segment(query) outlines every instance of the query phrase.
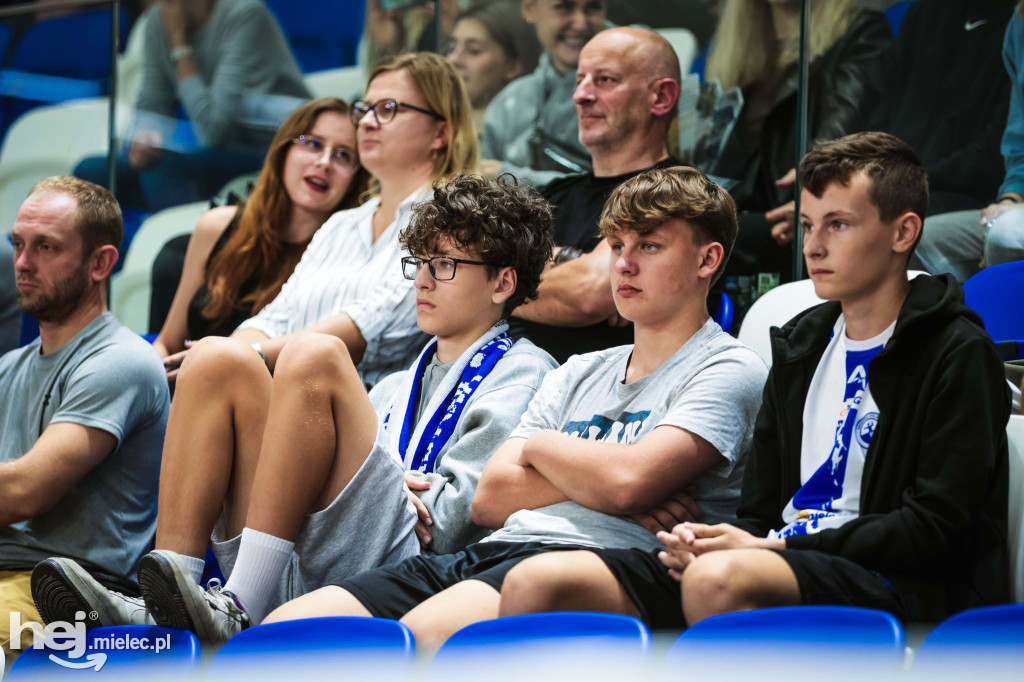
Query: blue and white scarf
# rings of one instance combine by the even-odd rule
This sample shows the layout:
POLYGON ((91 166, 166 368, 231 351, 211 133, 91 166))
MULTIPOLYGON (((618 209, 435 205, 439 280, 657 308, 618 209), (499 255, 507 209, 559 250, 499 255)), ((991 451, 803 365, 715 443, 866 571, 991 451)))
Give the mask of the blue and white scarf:
POLYGON ((421 352, 408 377, 400 385, 394 401, 384 417, 383 425, 392 442, 397 438, 397 448, 406 469, 424 473, 433 472, 436 459, 452 436, 462 412, 474 392, 513 344, 513 340, 507 333, 508 325, 501 321, 460 357, 448 372, 437 391, 430 399, 428 406, 434 405, 434 410, 425 412, 422 424, 417 424, 414 431, 424 371, 436 352, 437 343, 435 338, 421 352), (445 397, 439 400, 441 392, 452 383, 445 397), (405 415, 400 424, 392 416, 405 415))

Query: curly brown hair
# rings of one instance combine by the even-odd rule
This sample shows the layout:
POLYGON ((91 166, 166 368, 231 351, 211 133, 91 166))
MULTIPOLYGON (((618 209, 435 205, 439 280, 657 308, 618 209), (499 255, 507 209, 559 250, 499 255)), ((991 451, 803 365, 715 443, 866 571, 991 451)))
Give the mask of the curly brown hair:
POLYGON ((737 210, 734 201, 727 191, 696 168, 685 166, 647 170, 623 183, 614 190, 605 205, 599 221, 600 235, 606 238, 626 229, 644 236, 672 219, 685 220, 691 227, 695 244, 719 242, 724 251, 722 260, 711 281, 712 286, 723 273, 733 248, 738 232, 737 210))
POLYGON ((515 308, 527 300, 536 297, 541 275, 553 249, 551 206, 533 187, 519 184, 512 175, 506 174, 493 180, 471 175, 464 175, 449 181, 435 184, 433 198, 416 206, 410 224, 400 235, 401 244, 415 255, 437 254, 445 242, 470 251, 486 262, 489 275, 493 278, 501 267, 511 267, 518 273, 516 290, 505 303, 503 316, 507 318, 515 308))

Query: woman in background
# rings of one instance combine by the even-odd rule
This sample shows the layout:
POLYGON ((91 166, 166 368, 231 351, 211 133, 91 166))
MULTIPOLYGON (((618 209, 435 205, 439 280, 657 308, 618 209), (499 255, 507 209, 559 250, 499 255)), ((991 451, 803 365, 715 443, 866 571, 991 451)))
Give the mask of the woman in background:
POLYGON ((368 174, 359 167, 354 126, 349 119, 349 105, 337 98, 324 98, 305 103, 290 114, 273 139, 251 197, 240 205, 215 208, 201 216, 189 241, 183 271, 168 315, 154 344, 162 358, 186 349, 186 339, 197 339, 211 335, 225 336, 275 298, 298 262, 316 230, 337 210, 355 207, 367 185, 368 174))
MULTIPOLYGON (((740 234, 726 274, 777 271, 789 274, 790 249, 774 243, 766 213, 793 200, 791 171, 794 167, 797 129, 797 64, 800 36, 800 0, 726 0, 721 5, 721 17, 706 68, 706 81, 719 80, 723 88, 740 87, 745 102, 718 162, 710 172, 740 182, 731 192, 741 213, 740 234)), ((892 37, 884 14, 860 9, 853 0, 813 0, 810 7, 810 37, 807 137, 809 147, 814 141, 835 138, 861 128, 861 107, 868 85, 869 68, 892 37)))
POLYGON ((482 131, 485 110, 495 96, 511 81, 535 70, 541 49, 535 33, 522 17, 518 3, 508 0, 482 0, 471 5, 460 13, 454 26, 448 58, 465 82, 472 107, 474 127, 479 135, 482 131))

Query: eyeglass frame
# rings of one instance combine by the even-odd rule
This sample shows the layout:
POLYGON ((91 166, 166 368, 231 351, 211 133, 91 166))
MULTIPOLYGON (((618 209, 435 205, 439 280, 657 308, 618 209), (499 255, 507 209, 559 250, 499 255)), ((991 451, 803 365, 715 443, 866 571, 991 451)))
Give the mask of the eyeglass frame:
POLYGON ((291 144, 298 146, 300 150, 308 151, 312 155, 315 153, 307 147, 301 146, 309 142, 315 142, 323 146, 323 150, 314 156, 318 159, 322 158, 324 154, 324 150, 330 150, 329 160, 338 167, 340 172, 350 175, 355 173, 360 166, 357 153, 350 147, 342 145, 332 147, 324 143, 322 139, 315 135, 311 134, 303 134, 291 140, 291 144), (351 166, 342 164, 335 159, 335 153, 341 150, 347 150, 352 153, 353 158, 353 162, 351 166))
POLYGON ((401 112, 402 107, 431 116, 438 120, 443 121, 444 117, 431 110, 404 102, 394 98, 385 98, 375 102, 371 105, 364 100, 358 100, 352 103, 349 112, 352 125, 358 126, 361 120, 372 111, 378 125, 385 125, 393 121, 396 115, 401 112), (382 121, 377 107, 390 105, 394 103, 394 113, 386 121, 382 121))
POLYGON ((493 265, 488 262, 463 259, 446 256, 436 256, 429 259, 425 259, 414 256, 407 256, 401 258, 403 277, 408 280, 415 280, 416 276, 421 269, 423 265, 427 265, 431 276, 437 281, 452 281, 457 271, 458 264, 470 264, 486 266, 493 265), (447 260, 453 262, 452 273, 451 278, 445 279, 439 278, 436 273, 433 262, 438 260, 447 260), (405 267, 408 265, 415 265, 416 269, 412 277, 409 277, 405 267))

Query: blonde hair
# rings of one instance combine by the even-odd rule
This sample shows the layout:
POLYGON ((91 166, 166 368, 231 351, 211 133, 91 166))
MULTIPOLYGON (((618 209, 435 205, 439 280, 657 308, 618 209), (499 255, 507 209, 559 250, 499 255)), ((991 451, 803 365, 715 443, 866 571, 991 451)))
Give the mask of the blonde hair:
MULTIPOLYGON (((439 115, 448 125, 448 144, 435 156, 433 173, 430 179, 432 183, 448 181, 463 174, 475 171, 479 158, 479 145, 472 121, 472 108, 462 79, 452 65, 445 59, 437 54, 421 52, 397 55, 382 62, 371 72, 367 84, 383 72, 406 70, 428 108, 439 115)), ((371 191, 376 193, 378 184, 374 181, 371 191)))
MULTIPOLYGON (((799 53, 799 34, 778 49, 774 47, 775 39, 772 29, 772 18, 768 0, 724 0, 713 49, 708 59, 706 73, 706 80, 718 79, 723 88, 735 86, 743 88, 795 63, 799 53)), ((860 9, 853 0, 812 0, 810 14, 810 62, 821 56, 841 38, 860 9)))
POLYGON ((714 284, 720 277, 731 254, 739 229, 735 203, 727 191, 696 168, 685 166, 646 170, 618 186, 606 202, 598 223, 601 238, 609 238, 625 230, 645 236, 672 219, 684 220, 690 225, 695 245, 718 241, 723 247, 723 258, 710 283, 714 284))

